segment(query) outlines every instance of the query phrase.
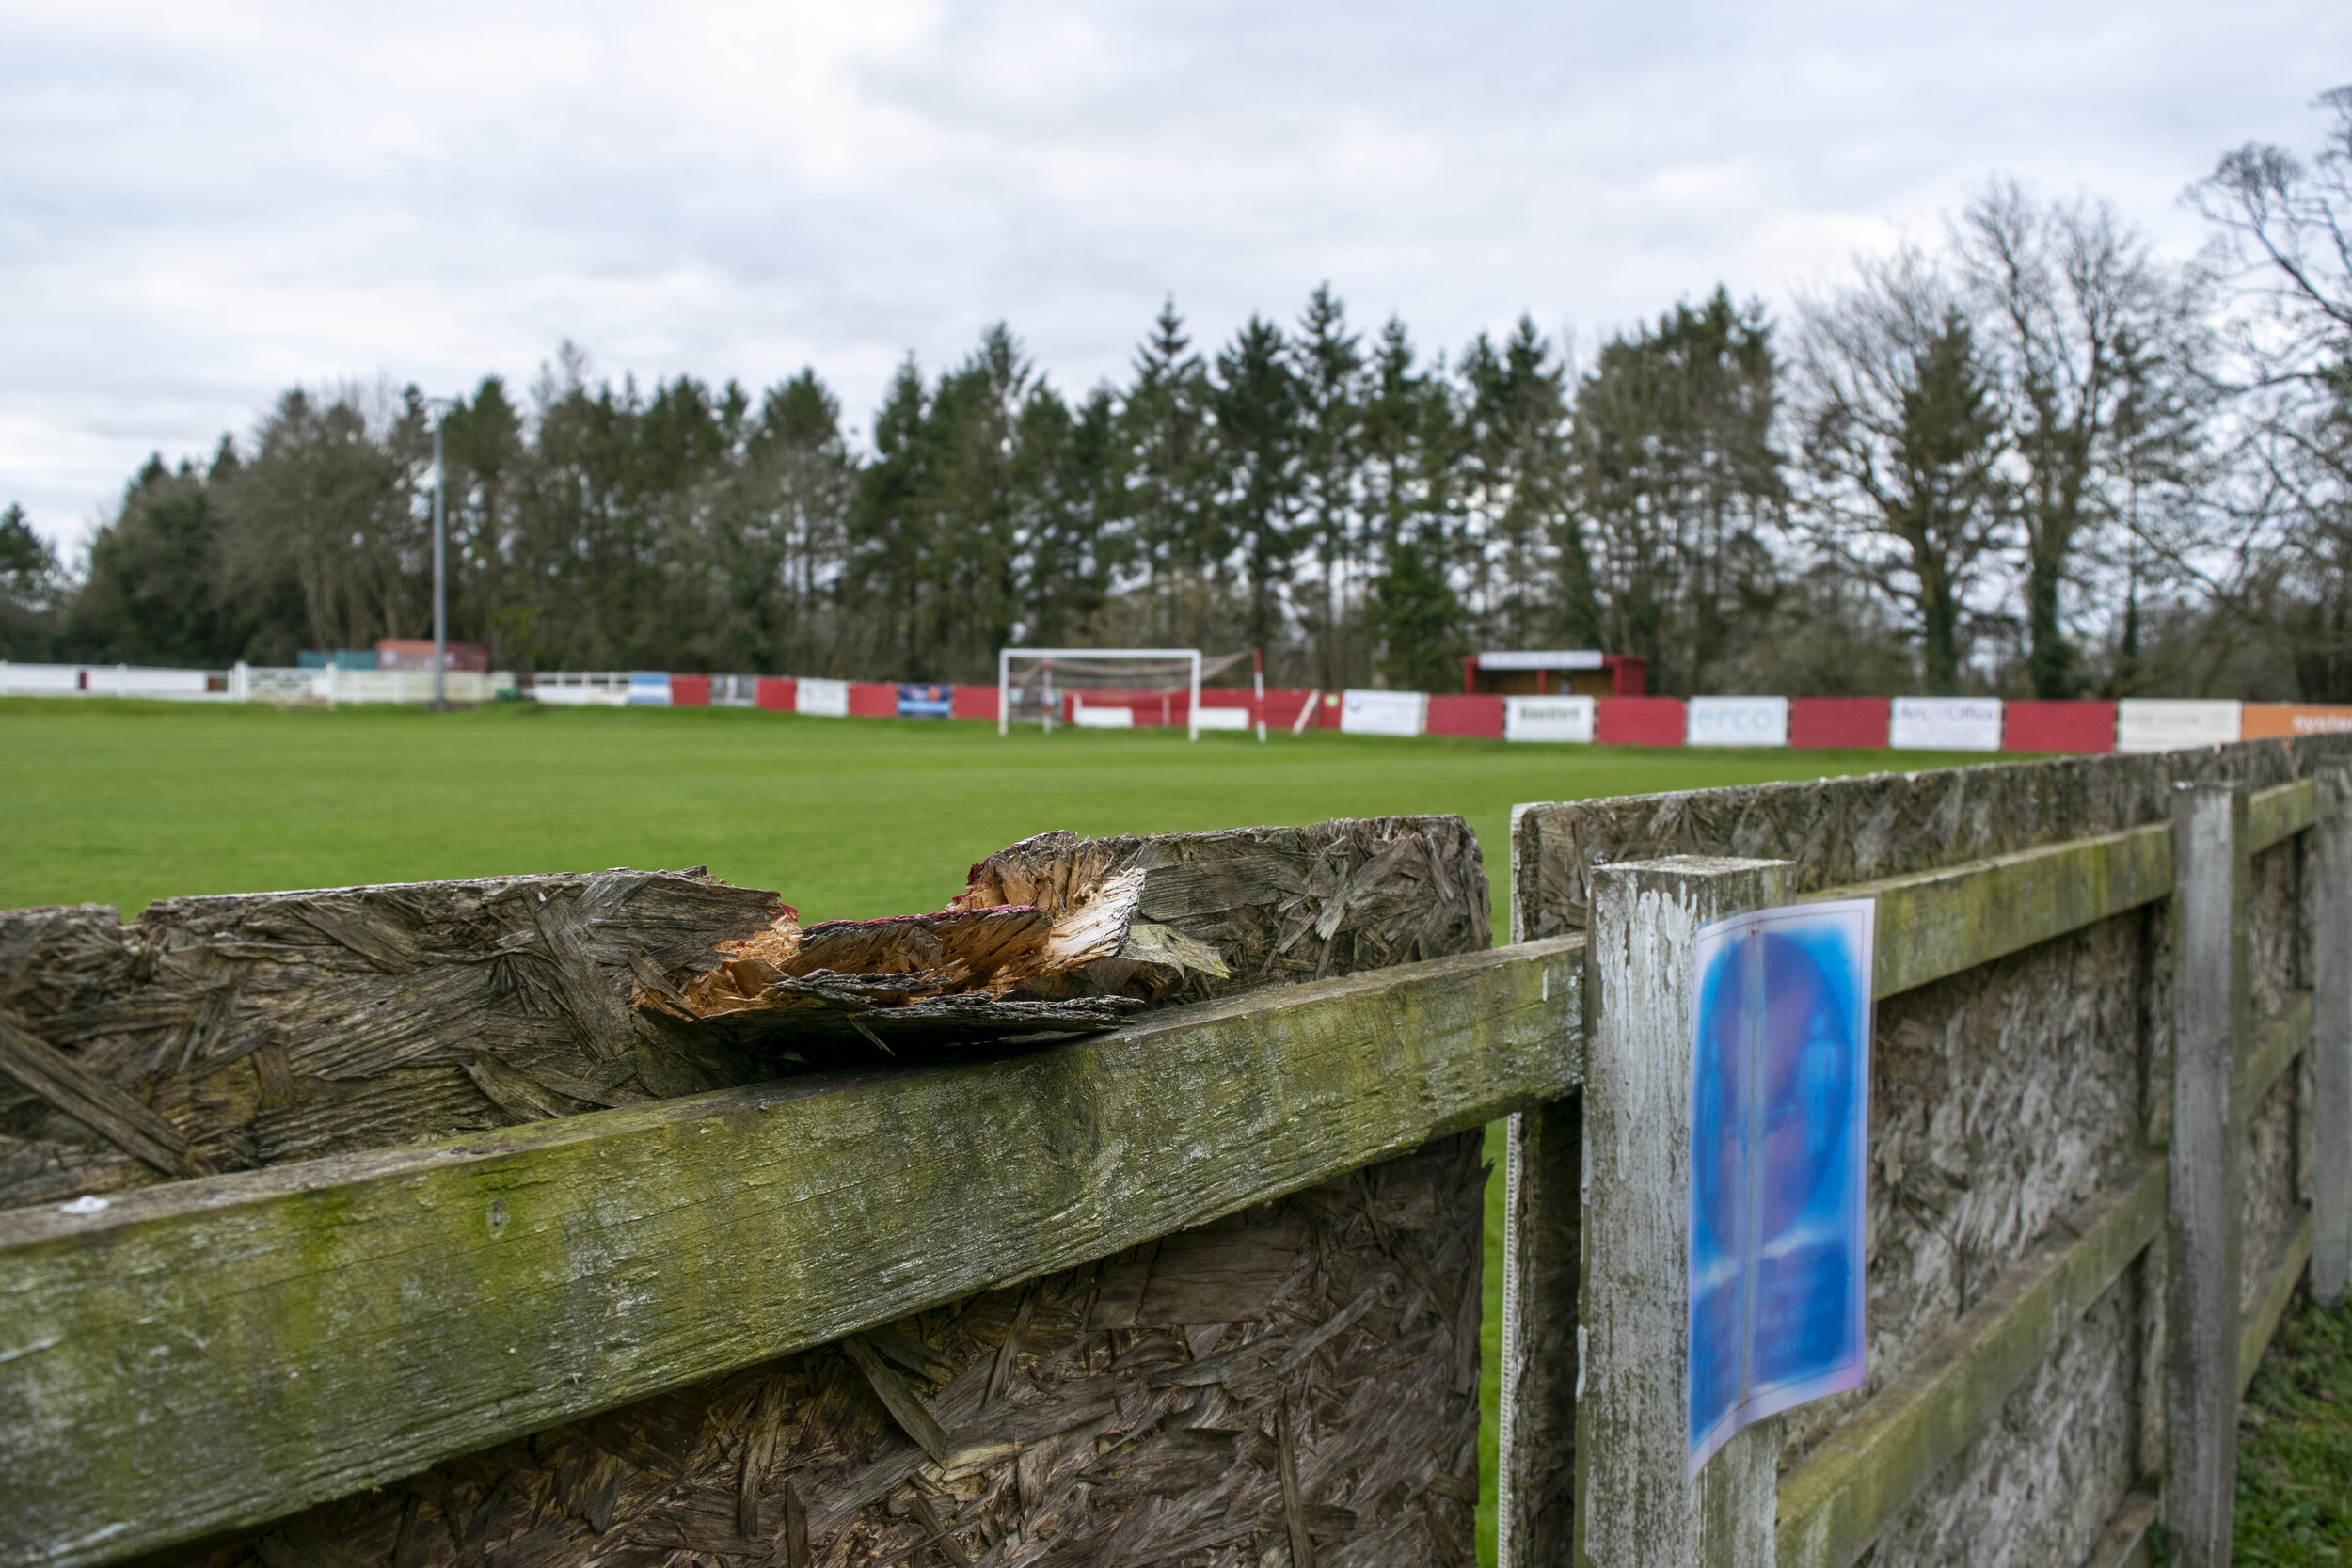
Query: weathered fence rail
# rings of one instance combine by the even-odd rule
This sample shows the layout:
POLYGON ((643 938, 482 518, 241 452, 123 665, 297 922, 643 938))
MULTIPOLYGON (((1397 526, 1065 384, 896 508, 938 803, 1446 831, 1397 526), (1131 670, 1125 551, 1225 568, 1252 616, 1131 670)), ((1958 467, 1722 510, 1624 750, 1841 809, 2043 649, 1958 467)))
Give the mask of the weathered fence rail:
MULTIPOLYGON (((1656 1069, 1689 1071, 1670 1039, 1602 1029, 1587 1039, 1588 1080, 1575 1101, 1515 1117, 1502 1508, 1506 1562, 1851 1564, 1876 1545, 1878 1561, 2138 1561, 2160 1487, 2179 1562, 2226 1562, 2236 1402, 2306 1266, 2319 1293, 2341 1299, 2345 1270, 2313 1257, 2352 1243, 2352 933, 2347 769, 2280 779, 2296 762, 2246 747, 2230 754, 1991 770, 1520 810, 1515 824, 1515 931, 1586 930, 1626 995, 1670 996, 1688 961, 1658 898, 1704 913, 1724 878, 1766 879, 1732 903, 1865 895, 1878 899, 1877 995, 1883 1005, 1872 1136, 1873 1181, 1901 1189, 1903 1113, 1920 1108, 1887 1034, 1919 1029, 1949 1059, 1968 1055, 1985 992, 2015 988, 1978 1086, 1949 1085, 1932 1117, 1973 1097, 2037 1136, 2102 1147, 2047 1191, 2000 1190, 2000 1166, 2058 1158, 1976 1130, 1938 1151, 1960 1188, 1981 1177, 2010 1211, 1940 1311, 1915 1302, 1920 1250, 1873 1249, 1871 1307, 1909 1307, 1874 1336, 1871 1387, 1745 1434, 1692 1487, 1677 1472, 1681 1323, 1672 1310, 1685 1262, 1661 1214, 1629 1238, 1615 1213, 1670 1210, 1688 1168, 1656 1069), (2136 1076, 2126 1105, 2101 1104, 2099 1073, 2086 1069, 2081 1116, 2015 1059, 2090 1064, 2087 1021, 2136 1076), (2103 965, 2149 1016, 2122 1023, 2034 1002, 2098 989, 2103 965), (2034 965, 2094 972, 2034 997, 2034 965), (2249 944, 2268 962, 2262 1017, 2250 1004, 2249 944), (2118 1450, 2105 1475, 2050 1441, 2118 1450), (2040 1425, 2043 1434, 2009 1445, 2007 1475, 1983 1450, 2040 1425), (2253 867, 2267 855, 2266 907, 2250 911, 2253 867)), ((1611 1008, 1613 990, 1587 979, 1587 1004, 1611 1008)), ((1965 1192, 1944 1216, 1970 1226, 1965 1192)), ((1874 1212, 1883 1243, 1899 1209, 1874 1212)))
POLYGON ((2184 1563, 2223 1561, 2233 1403, 2298 1280, 2340 1298, 2352 1262, 2352 772, 2331 741, 1521 809, 1513 825, 1514 945, 1198 1002, 1041 1052, 769 1083, 0 1213, 0 1562, 91 1565, 225 1540, 208 1562, 423 1564, 446 1548, 488 1563, 864 1560, 1034 1561, 1089 1518, 1086 1561, 1229 1564, 1248 1541, 1309 1564, 1465 1561, 1461 1459, 1350 1439, 1340 1415, 1460 1399, 1477 1282, 1458 1133, 1511 1117, 1501 1521, 1509 1563, 1794 1563, 2133 1560, 2160 1505, 2184 1563), (1879 899, 1870 1386, 1751 1429, 1692 1486, 1681 1478, 1679 1206, 1687 1170, 1687 948, 1697 924, 1732 907, 1860 893, 1879 899), (1328 1281, 1299 1308, 1269 1308, 1311 1273, 1328 1281), (1985 1456, 2010 1433, 2009 1480, 1985 1456))

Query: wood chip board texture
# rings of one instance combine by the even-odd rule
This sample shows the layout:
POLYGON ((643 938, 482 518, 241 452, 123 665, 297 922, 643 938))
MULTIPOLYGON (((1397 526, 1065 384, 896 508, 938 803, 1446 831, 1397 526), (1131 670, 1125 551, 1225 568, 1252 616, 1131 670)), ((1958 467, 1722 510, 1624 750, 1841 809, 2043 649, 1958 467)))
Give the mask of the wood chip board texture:
POLYGON ((1482 1168, 1476 1132, 1089 1266, 949 1305, 862 1338, 854 1355, 836 1345, 803 1353, 447 1463, 396 1484, 321 1506, 257 1534, 168 1560, 207 1568, 684 1568, 690 1564, 882 1568, 892 1563, 1216 1568, 1311 1560, 1319 1568, 1468 1568, 1474 1560, 1482 1168), (934 1458, 885 1403, 884 1391, 936 1424, 934 1458))
MULTIPOLYGON (((773 892, 728 887, 701 871, 627 871, 161 900, 127 925, 105 905, 0 911, 0 1209, 409 1142, 776 1077, 798 1069, 779 1053, 740 1051, 630 1006, 631 985, 652 974, 676 985, 718 962, 714 944, 759 933, 782 909, 773 892)), ((1131 867, 1146 872, 1141 915, 1218 951, 1231 977, 1186 976, 1148 998, 1160 1004, 1486 948, 1488 893, 1476 840, 1458 816, 1416 816, 1087 841, 1064 832, 1025 841, 974 868, 999 902, 1009 876, 1036 895, 1131 867)))

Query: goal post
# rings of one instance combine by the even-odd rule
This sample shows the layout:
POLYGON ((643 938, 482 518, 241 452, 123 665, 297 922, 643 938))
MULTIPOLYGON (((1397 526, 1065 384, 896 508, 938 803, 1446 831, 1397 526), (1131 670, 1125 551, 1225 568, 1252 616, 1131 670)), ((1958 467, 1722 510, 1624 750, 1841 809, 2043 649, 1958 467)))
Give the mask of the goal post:
POLYGON ((1172 721, 1173 700, 1183 695, 1187 739, 1199 739, 1202 678, 1248 657, 1244 653, 1206 660, 1197 648, 1013 648, 999 650, 999 734, 1007 736, 1015 719, 1038 721, 1049 734, 1068 703, 1070 721, 1085 727, 1118 727, 1172 721), (1150 710, 1155 700, 1160 711, 1156 720, 1150 710))

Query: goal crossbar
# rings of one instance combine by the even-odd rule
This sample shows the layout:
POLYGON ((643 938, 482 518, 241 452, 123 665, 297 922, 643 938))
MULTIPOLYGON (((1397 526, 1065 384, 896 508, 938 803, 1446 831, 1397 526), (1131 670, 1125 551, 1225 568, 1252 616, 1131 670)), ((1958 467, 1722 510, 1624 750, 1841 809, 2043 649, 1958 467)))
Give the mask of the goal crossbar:
POLYGON ((1002 648, 999 655, 999 736, 1009 735, 1013 691, 1011 673, 1014 660, 1036 661, 1045 666, 1044 728, 1050 735, 1054 714, 1052 665, 1057 659, 1074 663, 1154 662, 1184 664, 1187 675, 1187 739, 1198 740, 1200 732, 1199 720, 1202 656, 1198 648, 1002 648))

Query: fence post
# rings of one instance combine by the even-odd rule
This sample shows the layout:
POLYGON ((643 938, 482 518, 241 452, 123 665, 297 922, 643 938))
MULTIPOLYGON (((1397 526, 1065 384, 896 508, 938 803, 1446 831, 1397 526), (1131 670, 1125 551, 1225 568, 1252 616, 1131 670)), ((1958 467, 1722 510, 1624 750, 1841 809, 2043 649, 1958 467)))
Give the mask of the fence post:
POLYGON ((2320 766, 2315 775, 2316 809, 2309 874, 2316 879, 2313 941, 2313 1024, 2311 1047, 2313 1091, 2312 1247, 2310 1280, 2313 1297, 2330 1307, 2342 1303, 2352 1289, 2352 764, 2337 762, 2320 766))
POLYGON ((2178 1568, 2226 1568, 2231 1559, 2238 1401, 2237 1358, 2243 1278, 2241 1218, 2245 1159, 2245 1113, 2237 1080, 2249 1012, 2247 792, 2242 783, 2202 782, 2176 784, 2173 818, 2174 892, 2173 1054, 2169 1185, 2165 1517, 2178 1568))
POLYGON ((1551 1568, 1573 1561, 1576 1398, 1581 1354, 1578 1313, 1583 1158, 1582 1099, 1573 1096, 1511 1117, 1506 1161, 1506 1227, 1498 1493, 1498 1568, 1551 1568))
POLYGON ((1576 1493, 1575 1561, 1621 1568, 1770 1568, 1773 1556, 1779 1420, 1768 1419, 1737 1435, 1692 1481, 1687 1477, 1688 1231, 1693 1018, 1692 959, 1699 927, 1735 912, 1786 901, 1787 862, 1678 857, 1595 869, 1584 990, 1587 1050, 1582 1146, 1586 1179, 1580 1334, 1584 1356, 1575 1420, 1576 1493))

